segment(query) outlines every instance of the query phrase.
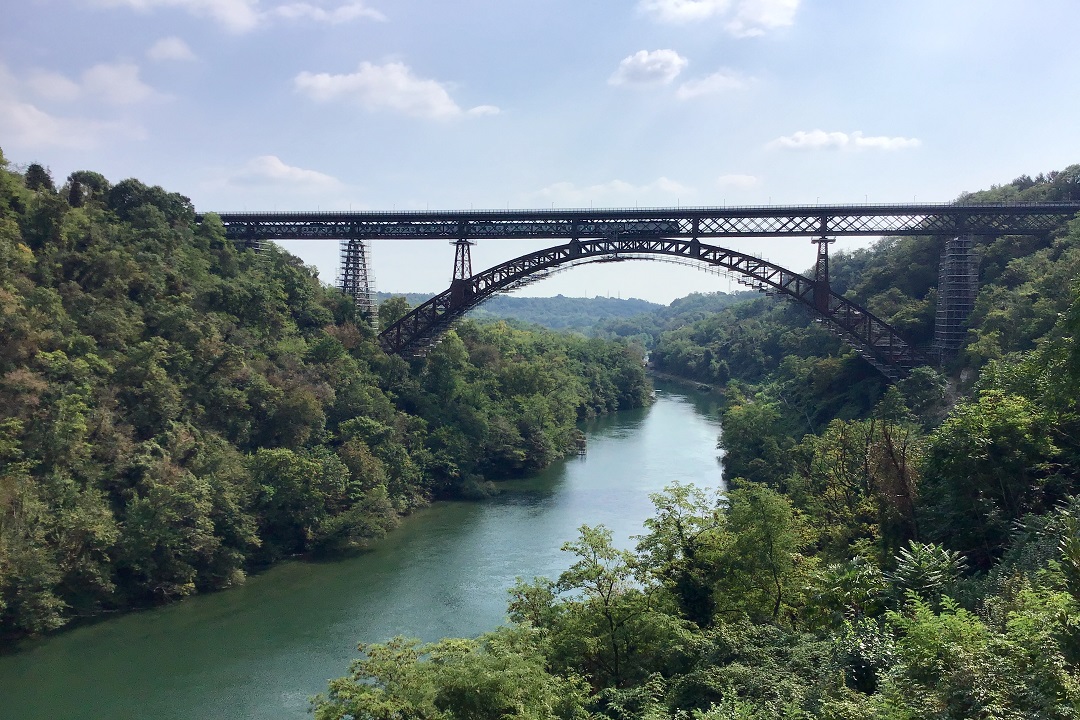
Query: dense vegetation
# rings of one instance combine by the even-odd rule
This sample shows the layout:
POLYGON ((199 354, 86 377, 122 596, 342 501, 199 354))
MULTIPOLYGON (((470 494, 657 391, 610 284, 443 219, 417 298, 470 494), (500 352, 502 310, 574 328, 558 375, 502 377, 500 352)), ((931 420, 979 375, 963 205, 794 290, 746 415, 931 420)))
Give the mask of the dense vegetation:
MULTIPOLYGON (((741 304, 659 337, 653 355, 664 368, 728 384, 722 441, 727 492, 714 497, 678 484, 653 498, 657 509, 633 551, 618 550, 603 527, 585 527, 565 547, 574 563, 558 579, 521 582, 510 592, 510 625, 479 638, 422 645, 402 639, 360 647, 364 655, 314 705, 319 720, 414 718, 668 718, 746 720, 773 718, 1080 718, 1080 344, 1080 219, 1045 238, 1003 238, 980 245, 982 286, 967 346, 941 373, 924 368, 892 388, 797 309, 762 301, 741 304)), ((889 240, 836 260, 837 285, 920 339, 931 334, 938 240, 889 240)), ((1080 200, 1080 166, 1058 173, 1018 180, 972 199, 1080 200)))
POLYGON ((512 329, 503 324, 463 324, 423 360, 408 361, 384 355, 348 298, 319 284, 312 269, 275 248, 256 254, 228 243, 214 215, 197 224, 188 198, 130 179, 113 185, 96 172, 75 172, 60 189, 38 164, 17 172, 0 156, 0 541, 0 640, 53 629, 76 617, 164 601, 241 582, 245 572, 290 555, 352 548, 386 532, 401 514, 435 497, 482 494, 489 480, 534 471, 576 446, 581 418, 646 402, 648 389, 639 352, 625 344, 512 329))
MULTIPOLYGON (((644 315, 660 310, 663 306, 636 298, 624 299, 604 297, 583 298, 562 296, 533 298, 496 295, 469 313, 469 318, 481 321, 508 320, 563 331, 573 331, 588 335, 599 323, 644 315)), ((433 296, 433 292, 428 294, 420 293, 408 293, 403 296, 410 305, 418 305, 433 296)), ((390 299, 392 295, 388 293, 378 293, 379 302, 390 299)))

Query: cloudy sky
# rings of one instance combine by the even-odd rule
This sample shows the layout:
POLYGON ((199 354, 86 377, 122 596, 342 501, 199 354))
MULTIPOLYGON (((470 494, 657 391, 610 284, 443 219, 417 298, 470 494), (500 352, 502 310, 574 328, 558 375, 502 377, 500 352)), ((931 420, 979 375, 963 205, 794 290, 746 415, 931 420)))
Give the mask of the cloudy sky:
MULTIPOLYGON (((60 183, 74 169, 98 170, 115 182, 130 176, 190 196, 199 210, 544 208, 948 201, 967 191, 1080 162, 1080 2, 1071 0, 457 0, 15 0, 6 4, 0 28, 0 147, 13 164, 43 163, 60 183)), ((528 288, 529 294, 637 296, 664 303, 693 290, 728 290, 728 281, 693 269, 644 262, 578 268, 528 288)), ((454 250, 447 244, 382 241, 372 248, 379 290, 437 292, 448 284, 454 250)), ((813 247, 803 239, 727 243, 799 269, 812 266, 813 247)), ((337 271, 337 247, 327 243, 288 244, 332 283, 337 271)), ((474 248, 475 270, 530 250, 535 245, 489 241, 474 248)))

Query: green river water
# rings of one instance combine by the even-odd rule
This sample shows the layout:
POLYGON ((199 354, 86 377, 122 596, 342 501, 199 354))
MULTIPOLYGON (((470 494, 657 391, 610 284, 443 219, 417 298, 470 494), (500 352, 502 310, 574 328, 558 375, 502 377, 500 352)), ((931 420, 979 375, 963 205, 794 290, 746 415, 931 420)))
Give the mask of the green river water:
POLYGON ((204 720, 233 718, 296 719, 307 717, 308 697, 325 689, 327 679, 345 674, 358 642, 381 641, 398 634, 430 640, 445 636, 474 636, 504 622, 508 589, 518 577, 557 576, 571 561, 559 548, 583 523, 608 525, 619 545, 630 547, 652 509, 648 495, 677 480, 714 488, 722 482, 715 444, 719 428, 714 402, 683 387, 657 381, 657 402, 647 409, 619 413, 588 425, 588 454, 563 460, 535 478, 506 486, 508 491, 481 503, 441 503, 417 513, 369 552, 330 562, 288 562, 251 578, 241 587, 65 631, 0 657, 0 719, 204 720))

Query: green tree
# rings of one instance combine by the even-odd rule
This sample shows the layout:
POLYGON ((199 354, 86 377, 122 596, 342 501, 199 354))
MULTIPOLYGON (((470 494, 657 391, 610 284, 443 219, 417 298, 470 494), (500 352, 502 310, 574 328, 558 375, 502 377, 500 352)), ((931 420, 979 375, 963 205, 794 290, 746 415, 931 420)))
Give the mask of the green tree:
POLYGON ((691 485, 676 483, 665 488, 663 492, 649 495, 657 511, 645 521, 646 535, 638 536, 637 553, 637 567, 647 578, 659 581, 675 598, 683 617, 702 627, 712 622, 716 609, 714 588, 725 567, 721 563, 722 554, 734 540, 727 527, 727 515, 721 496, 711 497, 704 491, 691 485))
POLYGON ((736 399, 726 409, 723 416, 723 433, 720 439, 720 446, 724 449, 723 462, 725 476, 747 478, 779 487, 792 468, 790 451, 793 444, 789 433, 783 425, 783 417, 775 403, 762 398, 744 400, 736 399))
POLYGON ((594 688, 628 686, 661 669, 668 656, 681 642, 686 630, 681 622, 653 606, 654 601, 634 581, 633 554, 612 546, 611 531, 601 526, 581 526, 578 540, 564 544, 563 550, 574 554, 578 560, 554 582, 538 581, 530 585, 520 582, 511 591, 510 616, 515 622, 526 623, 541 630, 548 647, 548 658, 555 672, 579 672, 589 678, 594 688))
POLYGON ((408 301, 402 296, 388 298, 380 304, 378 310, 379 324, 381 329, 385 329, 402 318, 410 312, 411 308, 408 301))
POLYGON ((313 710, 316 720, 397 720, 404 717, 420 720, 486 720, 493 717, 511 720, 585 720, 586 684, 579 677, 555 675, 547 672, 535 629, 515 628, 492 632, 475 640, 449 639, 425 645, 398 637, 385 644, 360 645, 363 657, 352 664, 349 676, 330 681, 328 694, 313 699, 313 710))
POLYGON ((801 552, 808 541, 800 520, 788 499, 776 491, 756 483, 733 481, 734 488, 728 491, 728 529, 734 538, 724 558, 725 570, 722 574, 716 590, 721 614, 735 610, 746 613, 754 620, 781 620, 781 611, 798 607, 804 576, 810 568, 801 552))
POLYGON ((1027 513, 1046 510, 1043 489, 1046 478, 1045 464, 1055 451, 1045 420, 1030 400, 996 391, 982 393, 976 402, 960 404, 939 429, 930 436, 925 464, 921 508, 928 534, 967 556, 976 566, 985 567, 1001 552, 1008 540, 1010 525, 1027 513))
POLYGON ((36 191, 42 191, 55 192, 55 186, 49 170, 36 163, 32 163, 27 168, 25 176, 26 187, 31 190, 36 191))
POLYGON ((896 665, 885 675, 882 694, 884 718, 980 718, 1029 717, 1071 719, 1080 715, 1080 681, 1063 658, 1055 636, 1060 630, 1064 599, 1029 590, 1024 591, 1016 611, 1011 613, 1001 631, 990 627, 946 597, 941 612, 936 614, 927 603, 914 598, 903 611, 890 614, 889 621, 898 632, 896 665))

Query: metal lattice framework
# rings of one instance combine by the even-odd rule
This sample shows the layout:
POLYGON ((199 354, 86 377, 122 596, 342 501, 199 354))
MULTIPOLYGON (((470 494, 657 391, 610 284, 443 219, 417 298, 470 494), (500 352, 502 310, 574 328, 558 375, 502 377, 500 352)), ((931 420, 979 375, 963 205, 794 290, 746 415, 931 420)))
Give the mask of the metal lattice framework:
POLYGON ((1080 211, 1080 203, 988 203, 984 204, 911 204, 737 207, 576 210, 521 210, 416 212, 229 212, 220 214, 228 237, 244 243, 256 239, 470 239, 558 239, 656 236, 694 238, 809 236, 873 236, 1042 234, 1080 211))
POLYGON ((379 335, 388 352, 417 353, 429 346, 462 315, 495 293, 508 291, 575 264, 630 259, 673 259, 736 274, 741 282, 763 291, 784 294, 807 306, 862 352, 863 356, 890 378, 897 378, 922 361, 915 349, 888 325, 862 307, 833 293, 828 284, 828 238, 842 236, 985 236, 1045 234, 1080 211, 1080 203, 911 204, 568 210, 398 212, 248 212, 219 214, 229 238, 249 246, 276 239, 337 239, 343 242, 343 258, 348 253, 352 269, 343 269, 342 288, 367 307, 373 290, 368 280, 365 247, 352 241, 423 239, 449 240, 458 248, 452 287, 423 304, 379 335), (699 242, 701 238, 742 238, 812 236, 819 245, 817 269, 814 280, 756 257, 699 242), (569 240, 567 244, 532 253, 472 276, 467 257, 468 244, 478 239, 530 239, 569 240))
POLYGON ((362 314, 374 319, 377 312, 377 305, 375 301, 374 278, 370 268, 370 248, 365 241, 358 239, 342 239, 340 253, 340 273, 337 286, 347 295, 353 298, 355 306, 362 314))
POLYGON ((828 290, 823 293, 819 282, 759 258, 694 240, 640 237, 576 240, 563 245, 528 254, 501 264, 466 279, 455 279, 450 288, 422 304, 380 334, 379 339, 387 353, 419 354, 432 344, 467 312, 492 296, 534 281, 564 267, 586 263, 670 257, 742 275, 743 282, 759 290, 784 294, 813 310, 861 351, 868 360, 888 376, 895 378, 924 361, 912 346, 887 324, 862 307, 828 290))

